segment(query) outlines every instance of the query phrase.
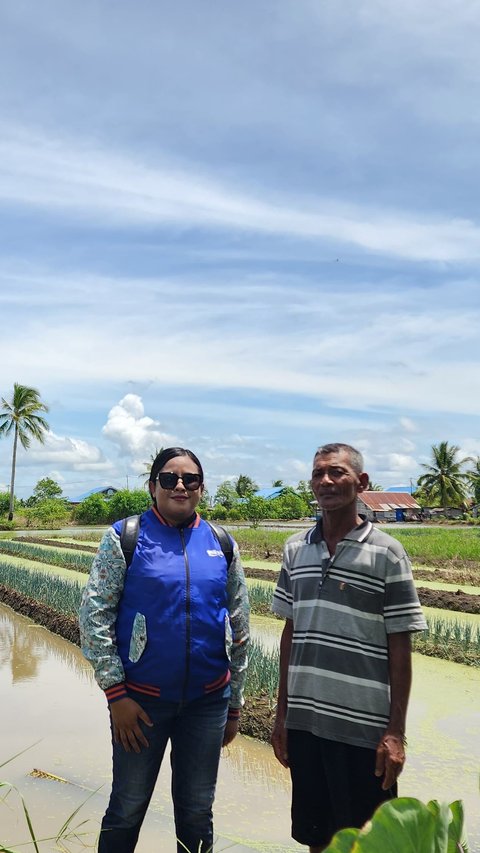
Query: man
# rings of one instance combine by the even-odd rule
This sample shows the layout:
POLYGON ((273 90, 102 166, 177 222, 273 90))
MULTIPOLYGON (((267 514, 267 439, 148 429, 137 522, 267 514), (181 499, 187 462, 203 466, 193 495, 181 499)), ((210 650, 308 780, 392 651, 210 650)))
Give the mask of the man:
POLYGON ((282 567, 272 606, 273 612, 286 618, 281 640, 278 702, 272 741, 276 757, 292 774, 292 837, 310 848, 310 853, 320 853, 339 829, 349 826, 361 827, 381 802, 397 795, 396 780, 404 765, 406 714, 411 682, 411 632, 426 628, 413 581, 410 563, 401 544, 360 517, 357 510, 357 495, 367 489, 369 479, 360 452, 346 444, 329 444, 319 448, 315 456, 311 483, 323 516, 312 530, 293 535, 286 543, 282 567))

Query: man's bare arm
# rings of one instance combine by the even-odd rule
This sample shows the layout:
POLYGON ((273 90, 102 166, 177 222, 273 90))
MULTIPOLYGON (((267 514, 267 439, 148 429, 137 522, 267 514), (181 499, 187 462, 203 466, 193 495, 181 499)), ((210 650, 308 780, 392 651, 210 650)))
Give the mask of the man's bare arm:
POLYGON ((285 723, 287 711, 288 691, 288 670, 290 658, 293 634, 293 620, 286 619, 280 642, 280 654, 279 683, 276 716, 271 741, 276 757, 284 767, 288 767, 287 732, 285 727, 285 723))
POLYGON ((406 717, 411 686, 412 675, 411 660, 411 634, 406 632, 388 635, 390 689, 391 695, 389 724, 377 748, 376 768, 375 772, 377 776, 383 776, 382 788, 386 790, 392 786, 401 772, 405 762, 405 743, 406 717))

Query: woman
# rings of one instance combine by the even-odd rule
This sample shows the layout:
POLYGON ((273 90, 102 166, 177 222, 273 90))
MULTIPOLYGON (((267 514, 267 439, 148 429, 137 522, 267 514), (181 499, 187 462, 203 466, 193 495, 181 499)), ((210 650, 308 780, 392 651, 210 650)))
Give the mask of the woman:
POLYGON ((204 490, 202 465, 192 451, 175 447, 164 450, 154 460, 149 481, 153 506, 141 515, 138 541, 128 570, 120 543, 121 521, 115 523, 104 535, 95 558, 80 610, 80 629, 83 653, 94 665, 96 681, 105 692, 110 711, 113 749, 113 785, 109 804, 103 820, 98 850, 102 853, 129 853, 133 851, 157 778, 167 742, 171 740, 172 792, 178 852, 205 853, 213 846, 212 809, 221 747, 231 742, 237 733, 247 659, 248 631, 248 600, 237 544, 230 567, 211 527, 195 511, 204 490))

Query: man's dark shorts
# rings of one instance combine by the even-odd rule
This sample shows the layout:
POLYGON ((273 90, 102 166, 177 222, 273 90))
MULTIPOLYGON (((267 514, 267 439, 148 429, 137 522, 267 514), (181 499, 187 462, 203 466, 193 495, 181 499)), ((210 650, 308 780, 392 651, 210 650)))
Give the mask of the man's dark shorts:
POLYGON ((292 837, 301 844, 312 846, 322 846, 328 844, 334 834, 342 828, 351 827, 360 827, 370 818, 377 807, 383 802, 397 796, 397 785, 384 792, 381 787, 382 779, 374 775, 376 756, 375 750, 328 740, 303 731, 288 730, 288 749, 289 763, 292 780, 292 837))

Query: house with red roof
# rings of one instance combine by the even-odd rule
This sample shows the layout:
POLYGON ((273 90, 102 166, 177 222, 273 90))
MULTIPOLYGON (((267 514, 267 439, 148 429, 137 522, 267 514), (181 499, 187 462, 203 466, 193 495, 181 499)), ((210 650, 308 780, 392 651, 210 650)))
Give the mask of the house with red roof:
POLYGON ((420 518, 421 508, 417 501, 410 494, 404 492, 364 491, 357 496, 357 513, 371 521, 386 521, 390 522, 410 520, 416 520, 420 518))

